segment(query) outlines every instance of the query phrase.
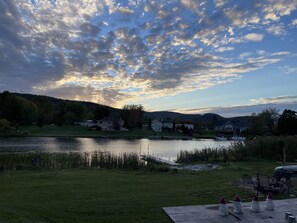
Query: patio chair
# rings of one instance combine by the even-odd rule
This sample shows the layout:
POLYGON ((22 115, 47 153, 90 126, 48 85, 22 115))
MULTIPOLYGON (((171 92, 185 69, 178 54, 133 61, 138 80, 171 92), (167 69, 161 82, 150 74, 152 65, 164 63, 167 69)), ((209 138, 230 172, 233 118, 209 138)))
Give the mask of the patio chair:
POLYGON ((278 187, 274 186, 276 185, 276 182, 274 182, 273 178, 268 176, 269 175, 257 174, 257 196, 259 192, 266 193, 271 192, 275 193, 279 192, 279 191, 278 187))
POLYGON ((251 192, 253 192, 255 187, 255 183, 253 179, 250 175, 246 174, 244 174, 240 177, 242 178, 242 182, 244 186, 244 187, 248 188, 251 192))

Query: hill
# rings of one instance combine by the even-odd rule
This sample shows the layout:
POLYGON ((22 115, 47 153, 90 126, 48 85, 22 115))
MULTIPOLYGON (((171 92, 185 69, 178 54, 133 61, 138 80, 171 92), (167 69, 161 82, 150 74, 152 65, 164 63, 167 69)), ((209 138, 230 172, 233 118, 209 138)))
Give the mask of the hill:
MULTIPOLYGON (((247 116, 241 117, 226 118, 214 113, 198 114, 184 114, 175 112, 163 111, 159 111, 155 112, 144 112, 144 118, 149 119, 160 119, 167 120, 165 119, 175 120, 173 119, 181 120, 185 120, 190 121, 196 123, 198 122, 203 123, 211 122, 220 123, 225 122, 229 120, 233 122, 238 125, 247 125, 247 121, 248 117, 247 116)), ((56 107, 66 102, 74 102, 79 103, 85 106, 90 111, 94 111, 96 107, 100 106, 110 109, 112 115, 118 115, 121 111, 121 109, 116 108, 91 102, 79 101, 69 100, 56 98, 47 96, 19 93, 12 93, 15 95, 23 98, 29 101, 34 102, 38 101, 41 99, 45 100, 56 107)))
POLYGON ((157 112, 145 112, 144 117, 152 119, 161 119, 165 120, 168 119, 175 120, 173 119, 181 120, 185 120, 190 121, 195 123, 199 122, 200 123, 206 123, 213 122, 218 125, 222 124, 227 121, 231 121, 238 126, 247 126, 248 120, 248 116, 237 117, 227 118, 221 116, 217 114, 212 113, 200 114, 183 114, 175 112, 159 111, 157 112))

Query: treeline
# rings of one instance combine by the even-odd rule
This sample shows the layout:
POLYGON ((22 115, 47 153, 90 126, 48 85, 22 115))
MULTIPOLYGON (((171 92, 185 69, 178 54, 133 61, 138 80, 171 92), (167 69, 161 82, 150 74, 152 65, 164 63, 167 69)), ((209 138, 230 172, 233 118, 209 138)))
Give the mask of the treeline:
POLYGON ((79 102, 64 100, 53 100, 52 98, 44 96, 31 96, 29 100, 15 94, 5 91, 0 94, 0 119, 5 119, 15 125, 30 125, 34 123, 41 127, 47 124, 55 124, 59 126, 73 124, 77 121, 88 119, 100 119, 107 116, 111 113, 111 108, 104 106, 100 105, 92 106, 87 106, 79 102))
MULTIPOLYGON (((87 120, 99 120, 109 116, 110 119, 119 120, 120 118, 125 122, 124 126, 127 128, 142 127, 141 121, 144 110, 141 105, 126 105, 121 109, 116 109, 108 106, 87 102, 82 102, 58 99, 46 96, 14 94, 7 91, 2 92, 4 93, 0 93, 0 119, 4 126, 3 129, 12 127, 16 127, 19 125, 28 125, 35 124, 41 127, 48 124, 54 124, 58 126, 67 125, 72 125, 76 122, 87 120)), ((1 124, 0 129, 1 131, 1 124)))
POLYGON ((284 110, 282 114, 280 116, 279 112, 275 109, 271 108, 269 108, 257 114, 255 113, 252 114, 249 121, 249 135, 258 136, 273 135, 277 136, 284 135, 297 135, 297 118, 296 111, 295 111, 288 109, 284 110))

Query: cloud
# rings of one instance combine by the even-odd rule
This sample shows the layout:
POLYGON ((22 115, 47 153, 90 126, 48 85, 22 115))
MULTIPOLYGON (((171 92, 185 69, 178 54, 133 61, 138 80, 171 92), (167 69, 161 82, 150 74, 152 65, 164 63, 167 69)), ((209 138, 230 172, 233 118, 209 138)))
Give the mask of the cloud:
POLYGON ((228 0, 214 0, 216 8, 217 7, 221 7, 225 5, 226 3, 227 5, 228 0))
POLYGON ((285 66, 281 67, 278 67, 283 73, 288 74, 292 74, 297 73, 297 67, 285 66))
POLYGON ((268 32, 276 36, 282 36, 287 34, 287 32, 284 27, 283 25, 279 24, 277 25, 272 25, 269 27, 267 29, 268 32))
POLYGON ((296 0, 268 0, 269 4, 265 5, 263 8, 264 13, 266 13, 266 16, 271 14, 275 14, 275 16, 284 16, 289 15, 294 11, 295 11, 297 7, 297 3, 296 0))
POLYGON ((274 104, 278 103, 291 102, 297 101, 297 96, 293 95, 287 95, 285 96, 279 96, 275 97, 265 98, 252 99, 251 102, 254 104, 261 104, 276 103, 274 104))
POLYGON ((294 19, 291 23, 292 26, 297 26, 297 19, 294 19))
POLYGON ((260 1, 256 0, 249 4, 241 2, 216 0, 212 1, 179 0, 167 1, 163 0, 157 1, 73 0, 70 5, 68 0, 52 1, 20 1, 16 0, 0 1, 0 90, 6 90, 31 92, 59 97, 89 100, 114 106, 120 106, 125 103, 195 91, 234 81, 246 74, 282 60, 289 56, 286 51, 257 55, 256 49, 249 49, 250 42, 263 42, 265 35, 261 32, 266 29, 273 34, 284 33, 285 28, 276 30, 270 27, 282 27, 282 16, 287 16, 295 10, 295 1, 289 1, 288 7, 284 7, 285 1, 260 1), (250 52, 243 52, 248 48, 250 52))
POLYGON ((264 18, 267 20, 279 21, 278 20, 280 19, 275 13, 271 12, 272 13, 267 13, 264 18))
POLYGON ((268 108, 276 108, 281 113, 283 110, 288 109, 297 110, 297 96, 277 96, 279 97, 252 99, 250 104, 243 105, 238 105, 222 106, 206 107, 202 108, 182 109, 170 109, 173 111, 188 114, 196 114, 215 113, 220 115, 224 117, 249 116, 254 112, 259 113, 268 108))
POLYGON ((221 52, 230 51, 234 50, 234 47, 221 47, 215 50, 217 52, 221 52))
POLYGON ((246 35, 241 39, 248 41, 258 42, 263 40, 264 36, 263 34, 255 33, 250 33, 246 35))

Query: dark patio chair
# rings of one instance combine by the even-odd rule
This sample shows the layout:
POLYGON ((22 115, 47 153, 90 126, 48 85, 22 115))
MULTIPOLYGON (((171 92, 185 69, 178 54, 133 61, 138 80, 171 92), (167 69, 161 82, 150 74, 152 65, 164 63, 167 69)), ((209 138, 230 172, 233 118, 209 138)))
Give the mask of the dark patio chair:
POLYGON ((265 193, 269 193, 270 192, 275 194, 276 193, 283 192, 283 188, 284 189, 282 184, 274 178, 267 175, 261 174, 257 174, 257 196, 259 192, 265 193))
POLYGON ((253 179, 250 175, 246 174, 244 174, 240 177, 242 178, 242 182, 244 186, 244 187, 248 188, 251 192, 253 192, 256 185, 253 179))
POLYGON ((269 177, 268 175, 257 174, 258 189, 256 190, 263 192, 272 192, 273 188, 270 182, 269 177))

